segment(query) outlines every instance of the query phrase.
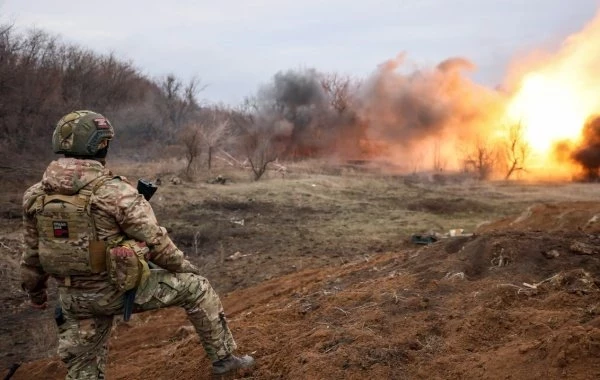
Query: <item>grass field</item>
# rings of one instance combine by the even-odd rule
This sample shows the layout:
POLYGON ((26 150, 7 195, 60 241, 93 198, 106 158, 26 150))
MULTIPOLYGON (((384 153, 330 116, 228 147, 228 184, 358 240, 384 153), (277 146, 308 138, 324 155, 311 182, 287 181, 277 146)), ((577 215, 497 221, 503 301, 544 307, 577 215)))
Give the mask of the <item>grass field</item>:
MULTIPOLYGON (((259 181, 252 181, 249 171, 225 166, 202 172, 177 184, 170 180, 181 170, 181 162, 167 162, 144 164, 116 162, 109 165, 115 174, 125 174, 132 182, 141 177, 152 180, 161 179, 161 185, 151 202, 161 225, 166 227, 176 244, 198 265, 220 294, 236 293, 265 282, 302 274, 313 269, 327 268, 318 279, 350 264, 378 262, 378 257, 419 248, 409 241, 413 234, 446 234, 452 229, 462 229, 465 234, 477 233, 477 229, 499 219, 509 216, 517 218, 533 205, 580 201, 596 201, 598 192, 597 184, 545 182, 480 182, 461 174, 414 174, 402 175, 359 166, 343 166, 312 162, 287 165, 285 173, 272 171, 259 181), (218 174, 227 179, 224 184, 210 184, 218 174)), ((3 184, 8 188, 0 194, 0 251, 3 258, 0 270, 0 281, 6 290, 2 301, 7 306, 1 314, 3 343, 0 360, 4 368, 17 361, 25 361, 53 354, 55 341, 48 341, 52 315, 49 311, 41 317, 26 306, 26 296, 20 291, 18 269, 20 246, 20 200, 23 190, 37 179, 34 172, 27 181, 17 180, 11 174, 3 184), (40 339, 24 338, 23 331, 40 339)), ((359 280, 367 279, 371 271, 356 275, 359 280)), ((438 344, 434 340, 425 342, 427 347, 438 344)), ((432 266, 424 261, 423 268, 432 266)))

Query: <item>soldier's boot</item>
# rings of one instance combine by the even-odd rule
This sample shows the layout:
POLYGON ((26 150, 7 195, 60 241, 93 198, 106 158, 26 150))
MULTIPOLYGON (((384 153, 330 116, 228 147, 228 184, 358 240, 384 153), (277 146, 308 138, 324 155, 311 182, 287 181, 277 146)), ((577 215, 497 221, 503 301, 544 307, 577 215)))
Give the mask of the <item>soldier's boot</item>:
POLYGON ((245 369, 253 367, 255 363, 253 356, 245 355, 241 357, 235 356, 230 354, 230 355, 224 358, 219 360, 212 363, 212 371, 213 375, 225 375, 230 373, 234 373, 239 369, 245 369))

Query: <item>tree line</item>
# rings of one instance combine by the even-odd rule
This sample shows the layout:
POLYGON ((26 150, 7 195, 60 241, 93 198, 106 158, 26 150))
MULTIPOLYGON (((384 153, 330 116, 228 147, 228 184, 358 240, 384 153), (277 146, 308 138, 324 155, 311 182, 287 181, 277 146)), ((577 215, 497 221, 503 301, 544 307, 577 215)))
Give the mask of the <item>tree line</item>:
MULTIPOLYGON (((186 158, 188 174, 192 172, 201 155, 209 168, 213 165, 215 152, 226 148, 228 156, 249 166, 257 180, 275 159, 305 155, 318 155, 325 147, 325 137, 314 139, 315 130, 323 126, 324 120, 315 121, 315 115, 306 112, 307 107, 314 109, 312 91, 330 93, 330 107, 340 114, 347 109, 350 79, 338 77, 324 78, 322 83, 314 82, 313 73, 300 74, 300 83, 294 83, 286 78, 280 78, 286 88, 263 89, 255 96, 249 97, 242 106, 235 107, 199 104, 198 95, 205 88, 199 79, 193 78, 187 82, 171 74, 158 78, 149 78, 141 73, 132 62, 119 59, 114 54, 102 55, 79 46, 62 42, 60 38, 40 30, 18 33, 10 24, 0 27, 0 165, 7 166, 23 160, 52 157, 50 142, 55 123, 65 114, 77 109, 88 109, 103 113, 118 127, 118 137, 112 145, 111 151, 139 159, 147 159, 154 155, 178 155, 186 158)), ((320 105, 318 111, 324 114, 328 111, 320 105)))
MULTIPOLYGON (((275 74, 272 80, 238 106, 203 104, 198 98, 205 87, 199 78, 184 80, 172 74, 157 78, 150 78, 142 74, 132 62, 119 59, 113 54, 102 55, 79 46, 62 42, 60 38, 39 30, 17 33, 11 25, 0 27, 0 166, 10 166, 17 162, 45 162, 52 157, 50 140, 55 124, 64 114, 77 109, 89 109, 105 114, 117 128, 117 138, 111 146, 111 153, 141 160, 160 157, 175 156, 186 159, 186 174, 191 176, 198 167, 212 168, 216 157, 251 169, 254 179, 259 179, 274 161, 326 156, 342 152, 347 156, 365 158, 382 153, 383 145, 368 137, 368 128, 378 122, 368 114, 374 104, 364 100, 370 96, 381 105, 388 100, 375 97, 381 92, 372 84, 338 73, 323 73, 313 69, 289 70, 275 74)), ((476 172, 479 177, 487 178, 501 160, 505 165, 507 178, 525 168, 528 151, 520 127, 513 130, 501 153, 488 142, 476 143, 463 153, 465 170, 476 172)), ((413 99, 404 95, 391 105, 394 111, 413 112, 413 99)), ((433 170, 444 171, 446 162, 438 150, 433 152, 433 170)), ((400 93, 411 93, 411 88, 404 88, 400 93)))

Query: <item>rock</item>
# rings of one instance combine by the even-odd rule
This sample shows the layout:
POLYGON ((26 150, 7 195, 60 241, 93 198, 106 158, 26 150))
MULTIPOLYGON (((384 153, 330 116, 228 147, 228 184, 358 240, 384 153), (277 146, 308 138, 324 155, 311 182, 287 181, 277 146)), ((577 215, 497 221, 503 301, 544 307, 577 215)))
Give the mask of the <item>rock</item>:
POLYGON ((587 255, 591 255, 595 254, 599 252, 599 248, 597 246, 577 241, 576 241, 571 244, 570 249, 572 251, 577 254, 587 255))
POLYGON ((222 175, 218 175, 218 176, 212 179, 208 180, 208 183, 211 184, 220 184, 225 185, 227 181, 227 178, 223 177, 222 175))
POLYGON ((551 250, 549 251, 541 253, 548 259, 552 259, 556 258, 560 256, 560 253, 556 250, 551 250))

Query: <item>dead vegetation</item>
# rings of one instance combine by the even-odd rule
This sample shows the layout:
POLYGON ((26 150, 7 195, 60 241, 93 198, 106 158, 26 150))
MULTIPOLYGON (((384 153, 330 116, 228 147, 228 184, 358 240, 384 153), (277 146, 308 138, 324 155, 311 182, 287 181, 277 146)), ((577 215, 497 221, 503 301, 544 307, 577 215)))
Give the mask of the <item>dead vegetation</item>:
MULTIPOLYGON (((274 175, 256 183, 244 172, 222 166, 218 172, 231 180, 223 184, 184 181, 180 185, 165 181, 151 201, 161 222, 222 295, 237 341, 245 352, 253 352, 260 363, 250 376, 257 379, 296 378, 350 378, 469 379, 510 377, 514 379, 551 378, 589 379, 600 373, 596 360, 600 340, 598 275, 600 262, 595 250, 586 248, 598 246, 596 217, 600 211, 595 199, 597 188, 591 184, 545 184, 457 182, 442 184, 425 178, 407 183, 402 176, 347 171, 342 175, 331 175, 327 165, 309 168, 304 163, 288 166, 288 175, 283 179, 274 175), (411 233, 436 233, 442 236, 437 243, 421 246, 410 244, 411 233), (463 229, 465 234, 450 236, 449 229, 463 229)), ((118 324, 111 341, 110 379, 196 379, 208 364, 195 337, 182 331, 186 316, 179 310, 167 310, 136 315, 129 324, 118 324), (140 336, 152 337, 140 344, 140 336)), ((48 330, 43 339, 19 338, 33 321, 51 322, 51 314, 38 315, 26 307, 23 294, 18 290, 16 266, 19 246, 18 223, 2 218, 2 254, 13 258, 2 262, 2 280, 12 292, 4 295, 4 303, 13 307, 2 312, 3 337, 0 361, 6 370, 15 362, 24 362, 12 379, 38 378, 43 373, 58 380, 65 371, 56 358, 38 359, 53 354, 48 330)), ((128 164, 115 172, 152 174, 160 166, 140 168, 128 164)), ((13 207, 9 198, 1 204, 13 207)))

